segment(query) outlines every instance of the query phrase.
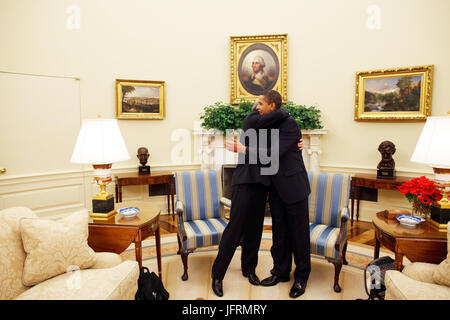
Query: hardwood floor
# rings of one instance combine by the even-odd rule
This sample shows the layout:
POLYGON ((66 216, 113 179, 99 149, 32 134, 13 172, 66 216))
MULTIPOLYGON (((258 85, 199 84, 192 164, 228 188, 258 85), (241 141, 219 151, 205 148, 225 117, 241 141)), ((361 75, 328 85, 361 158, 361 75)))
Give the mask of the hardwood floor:
MULTIPOLYGON (((374 237, 374 230, 373 226, 371 222, 355 221, 354 222, 352 227, 350 221, 348 224, 348 231, 347 238, 348 236, 348 241, 367 245, 374 246, 375 242, 374 237)), ((173 220, 171 215, 161 215, 160 218, 161 231, 161 235, 175 233, 177 233, 176 218, 173 220)), ((271 230, 271 226, 264 226, 264 230, 271 230)))

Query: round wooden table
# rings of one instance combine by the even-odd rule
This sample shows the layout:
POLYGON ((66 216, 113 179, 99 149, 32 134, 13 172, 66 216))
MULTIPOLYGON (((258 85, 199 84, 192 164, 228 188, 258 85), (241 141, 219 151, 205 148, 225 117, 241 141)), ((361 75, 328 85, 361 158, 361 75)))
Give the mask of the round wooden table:
POLYGON ((404 255, 412 262, 425 262, 437 264, 441 262, 446 258, 447 252, 447 232, 439 231, 426 221, 421 223, 415 227, 407 227, 400 224, 397 219, 387 219, 384 215, 384 210, 377 213, 372 222, 375 228, 375 240, 374 259, 378 258, 381 244, 391 250, 395 253, 395 269, 401 271, 403 267, 402 263, 404 255))
POLYGON ((132 242, 135 246, 136 261, 138 261, 140 269, 142 266, 142 241, 151 235, 155 235, 157 257, 158 273, 161 280, 161 254, 160 231, 160 225, 159 221, 160 213, 160 209, 146 202, 133 201, 129 202, 116 203, 115 210, 126 207, 138 207, 140 211, 135 218, 126 218, 121 214, 117 214, 109 220, 95 220, 91 218, 89 222, 89 233, 88 244, 95 252, 113 252, 119 254, 128 248, 132 242))

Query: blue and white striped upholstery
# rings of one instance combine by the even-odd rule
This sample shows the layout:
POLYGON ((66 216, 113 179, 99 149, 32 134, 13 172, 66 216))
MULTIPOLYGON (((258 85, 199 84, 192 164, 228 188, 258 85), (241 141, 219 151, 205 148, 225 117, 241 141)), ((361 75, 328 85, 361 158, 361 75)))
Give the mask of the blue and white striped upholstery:
POLYGON ((228 199, 222 198, 222 189, 220 173, 214 170, 207 171, 175 172, 175 178, 177 205, 179 201, 183 204, 183 213, 184 227, 187 238, 183 243, 183 249, 190 249, 220 244, 219 243, 223 232, 227 224, 227 220, 223 219, 223 202, 228 199))
POLYGON ((340 259, 340 252, 335 249, 335 245, 340 231, 341 216, 345 215, 349 218, 348 208, 350 185, 350 175, 327 173, 318 173, 308 172, 308 176, 311 188, 311 193, 309 197, 310 240, 311 244, 311 253, 320 255, 331 258, 340 259))
POLYGON ((327 173, 318 173, 308 172, 308 177, 311 188, 311 193, 309 197, 309 217, 311 223, 319 224, 323 224, 334 227, 340 227, 342 208, 348 208, 350 185, 350 175, 327 173))
POLYGON ((184 223, 184 226, 187 237, 187 240, 183 241, 183 248, 189 249, 210 246, 219 244, 224 230, 227 224, 226 220, 222 218, 214 218, 210 219, 189 221, 184 223))
POLYGON ((184 205, 184 215, 183 217, 185 222, 200 219, 217 218, 221 218, 221 211, 219 203, 222 196, 222 188, 220 174, 214 170, 205 171, 175 172, 176 197, 177 201, 181 201, 184 205))

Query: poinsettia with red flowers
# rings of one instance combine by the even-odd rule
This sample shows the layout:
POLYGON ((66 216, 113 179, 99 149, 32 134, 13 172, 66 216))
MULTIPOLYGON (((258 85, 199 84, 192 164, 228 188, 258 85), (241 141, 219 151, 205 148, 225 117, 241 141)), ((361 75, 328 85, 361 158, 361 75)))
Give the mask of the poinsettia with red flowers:
POLYGON ((422 202, 424 204, 429 204, 434 203, 440 200, 442 196, 438 190, 436 189, 434 181, 428 179, 424 176, 420 176, 422 177, 412 179, 402 184, 398 189, 401 193, 405 195, 409 202, 418 201, 422 202))

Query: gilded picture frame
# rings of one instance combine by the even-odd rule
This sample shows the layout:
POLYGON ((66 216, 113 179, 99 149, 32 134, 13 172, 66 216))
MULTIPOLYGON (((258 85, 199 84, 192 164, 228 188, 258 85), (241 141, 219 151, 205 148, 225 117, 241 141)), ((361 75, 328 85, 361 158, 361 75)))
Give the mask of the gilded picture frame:
POLYGON ((165 81, 134 80, 116 79, 116 115, 118 119, 165 119, 165 81))
POLYGON ((425 65, 423 66, 417 66, 357 72, 356 77, 355 102, 354 119, 358 121, 388 121, 392 120, 397 121, 408 120, 425 121, 427 117, 431 115, 432 103, 432 90, 434 65, 425 65))
POLYGON ((287 87, 287 34, 281 34, 279 35, 243 36, 234 36, 230 37, 230 53, 231 95, 230 100, 232 104, 237 104, 242 99, 251 101, 255 101, 259 95, 270 90, 276 90, 281 94, 283 102, 287 102, 288 98, 287 87))

